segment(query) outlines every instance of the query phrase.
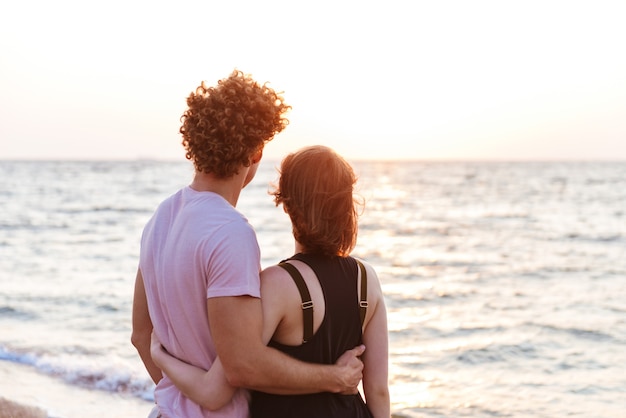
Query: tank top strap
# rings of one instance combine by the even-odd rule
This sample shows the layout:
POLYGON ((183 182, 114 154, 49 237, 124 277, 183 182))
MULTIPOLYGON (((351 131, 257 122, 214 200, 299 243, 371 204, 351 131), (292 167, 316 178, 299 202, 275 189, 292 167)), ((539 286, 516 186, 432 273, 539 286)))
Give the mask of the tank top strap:
POLYGON ((299 291, 302 300, 303 322, 303 344, 310 340, 313 335, 313 330, 314 326, 313 319, 313 302, 306 284, 301 274, 295 266, 287 262, 280 262, 278 265, 287 271, 294 281, 299 291))
POLYGON ((367 273, 365 268, 362 262, 356 259, 355 259, 359 267, 360 274, 361 278, 360 296, 359 307, 360 314, 361 326, 363 326, 368 307, 367 294, 367 273))

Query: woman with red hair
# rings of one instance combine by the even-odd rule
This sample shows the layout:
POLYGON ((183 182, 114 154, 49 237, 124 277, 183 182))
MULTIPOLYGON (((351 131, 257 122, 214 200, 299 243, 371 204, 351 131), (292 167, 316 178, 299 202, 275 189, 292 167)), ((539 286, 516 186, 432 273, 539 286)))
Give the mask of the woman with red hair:
MULTIPOLYGON (((332 364, 347 350, 361 344, 367 346, 362 358, 364 364, 362 384, 365 400, 358 394, 321 393, 294 395, 278 395, 252 390, 250 409, 252 418, 284 418, 296 416, 302 418, 363 417, 390 418, 390 403, 388 385, 388 343, 386 310, 380 283, 371 265, 349 256, 356 243, 358 228, 358 204, 354 196, 355 175, 351 166, 330 148, 322 146, 310 146, 291 154, 282 161, 278 185, 272 193, 277 205, 281 204, 291 220, 295 242, 295 255, 277 265, 266 268, 261 275, 261 297, 263 309, 263 336, 270 346, 302 361, 326 364, 332 364)), ((208 373, 179 361, 165 353, 156 340, 152 347, 153 358, 189 398, 201 404, 216 396, 215 384, 200 384, 208 373)))

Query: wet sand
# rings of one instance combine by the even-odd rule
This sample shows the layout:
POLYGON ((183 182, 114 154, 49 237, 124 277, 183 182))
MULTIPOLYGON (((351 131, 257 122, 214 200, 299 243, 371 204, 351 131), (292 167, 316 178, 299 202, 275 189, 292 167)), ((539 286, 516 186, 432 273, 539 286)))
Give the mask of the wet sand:
POLYGON ((47 414, 44 410, 34 407, 20 404, 0 397, 0 418, 46 418, 47 414))
POLYGON ((128 396, 102 391, 85 389, 67 384, 59 379, 38 373, 30 366, 0 360, 0 418, 32 417, 65 418, 108 418, 112 417, 127 418, 146 418, 154 405, 151 402, 128 396))

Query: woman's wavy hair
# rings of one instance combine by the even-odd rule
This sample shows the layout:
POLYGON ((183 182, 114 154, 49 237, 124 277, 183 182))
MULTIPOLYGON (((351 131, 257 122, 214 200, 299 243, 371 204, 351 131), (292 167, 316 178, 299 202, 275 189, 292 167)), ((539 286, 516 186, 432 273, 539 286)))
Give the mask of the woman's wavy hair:
POLYGON ((284 103, 281 93, 277 93, 265 83, 261 86, 249 76, 235 69, 230 76, 219 81, 215 87, 209 87, 203 82, 187 99, 188 108, 181 117, 182 126, 179 128, 183 138, 182 143, 186 151, 186 158, 192 161, 198 172, 210 173, 219 178, 228 178, 236 174, 240 166, 249 166, 254 153, 263 149, 264 145, 285 128, 289 122, 283 115, 291 108, 284 103))
POLYGON ((303 247, 303 252, 332 256, 348 256, 356 244, 358 228, 358 216, 357 209, 363 202, 355 199, 353 192, 357 179, 351 166, 340 156, 330 148, 323 146, 310 146, 291 154, 284 158, 279 169, 280 175, 277 186, 271 193, 277 206, 281 204, 291 219, 294 237, 303 247))

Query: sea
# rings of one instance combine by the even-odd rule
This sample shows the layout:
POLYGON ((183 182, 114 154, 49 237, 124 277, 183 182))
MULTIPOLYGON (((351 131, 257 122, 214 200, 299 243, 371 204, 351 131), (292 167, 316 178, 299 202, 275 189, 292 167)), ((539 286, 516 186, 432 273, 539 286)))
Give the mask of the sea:
MULTIPOLYGON (((359 178, 356 191, 365 204, 361 212, 358 242, 353 254, 370 262, 378 272, 385 296, 389 330, 389 380, 393 415, 403 417, 573 417, 626 418, 626 162, 351 161, 359 178)), ((0 397, 21 400, 44 408, 50 417, 146 417, 153 405, 153 386, 130 340, 132 298, 142 229, 159 202, 190 182, 194 173, 190 162, 140 161, 0 161, 0 397)), ((257 230, 264 268, 294 253, 289 219, 267 193, 278 177, 276 160, 263 161, 254 181, 243 191, 237 207, 257 230)))

